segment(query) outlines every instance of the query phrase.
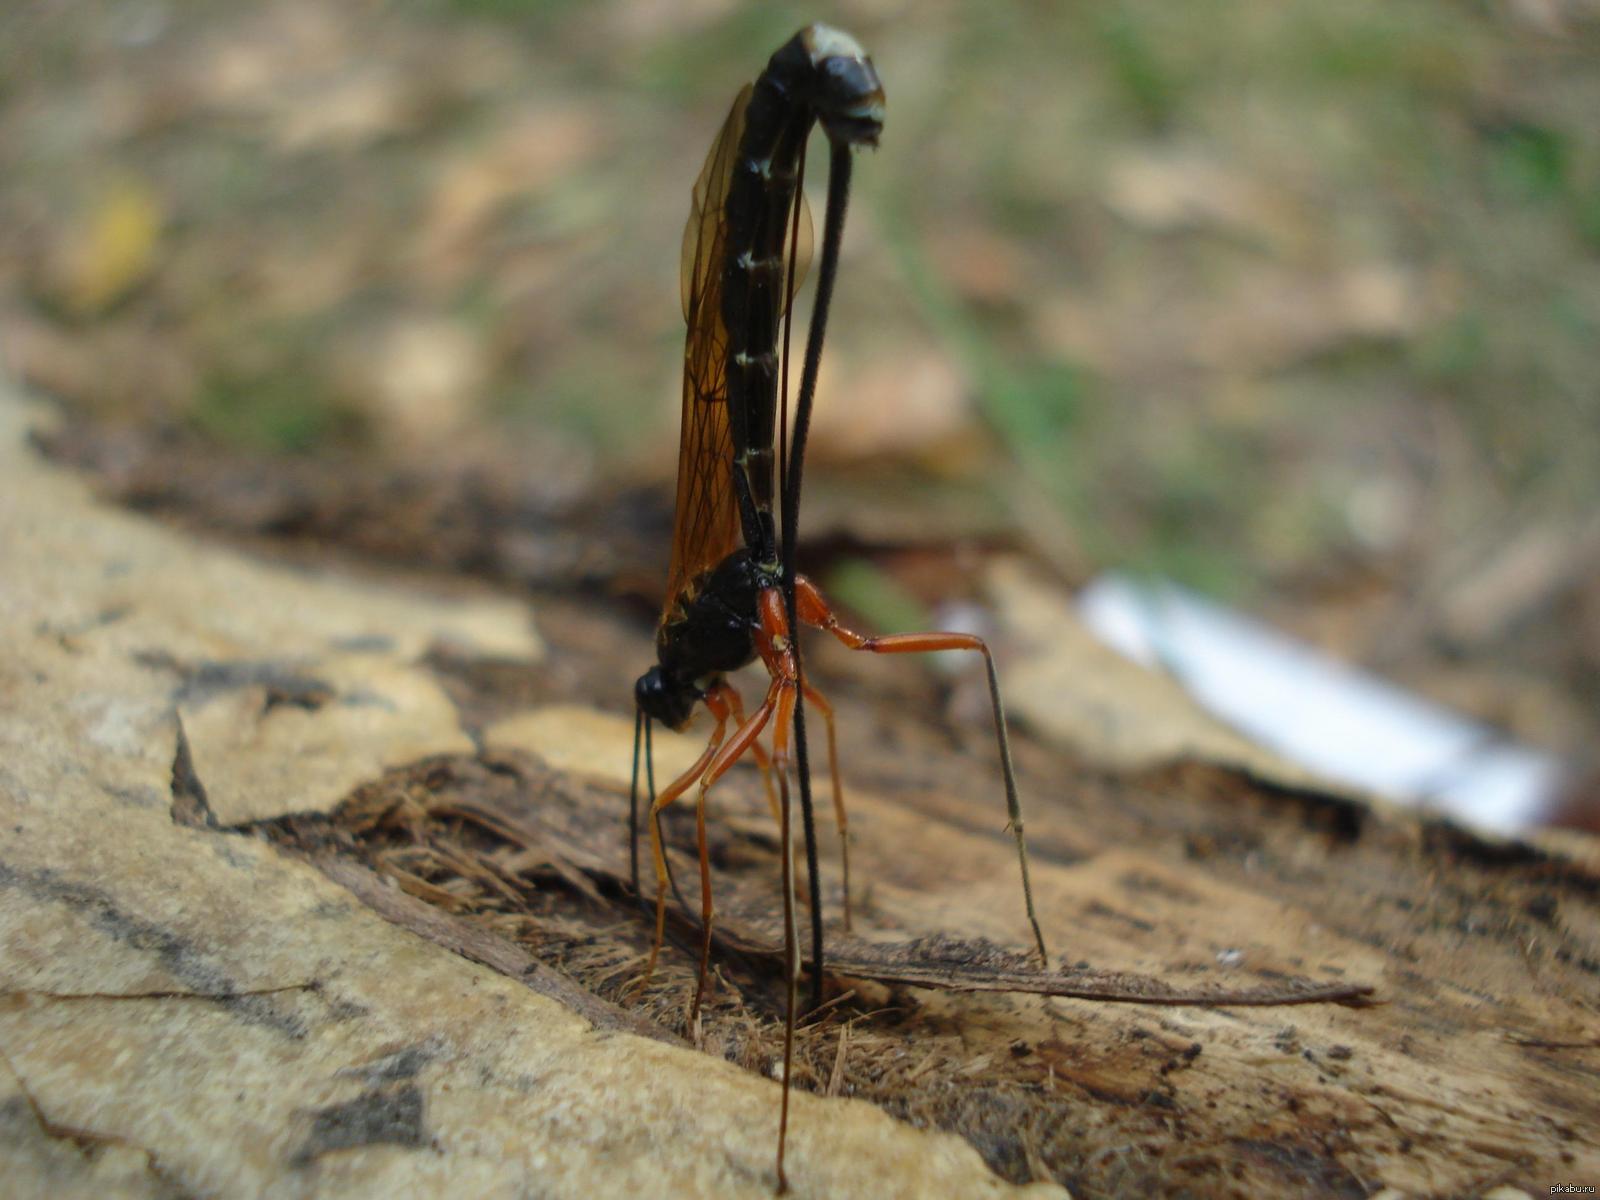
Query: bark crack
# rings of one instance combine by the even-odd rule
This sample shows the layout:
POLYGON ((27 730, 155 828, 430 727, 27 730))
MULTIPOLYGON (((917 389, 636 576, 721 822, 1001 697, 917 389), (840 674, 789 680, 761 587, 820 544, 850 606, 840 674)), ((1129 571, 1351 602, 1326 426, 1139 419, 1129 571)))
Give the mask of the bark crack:
POLYGON ((181 1185, 172 1170, 164 1165, 154 1150, 126 1137, 59 1122, 48 1115, 5 1048, 0 1045, 0 1062, 14 1082, 18 1094, 29 1111, 40 1132, 51 1141, 70 1145, 87 1160, 98 1147, 116 1147, 131 1150, 142 1156, 146 1172, 163 1187, 174 1200, 199 1200, 199 1194, 181 1185))

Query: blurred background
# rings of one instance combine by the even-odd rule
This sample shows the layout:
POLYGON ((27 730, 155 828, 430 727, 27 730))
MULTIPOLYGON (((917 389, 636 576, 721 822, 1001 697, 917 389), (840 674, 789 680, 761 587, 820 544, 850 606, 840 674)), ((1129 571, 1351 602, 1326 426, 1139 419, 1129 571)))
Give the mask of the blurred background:
MULTIPOLYGON (((908 629, 960 581, 972 548, 1020 548, 1072 587, 1111 569, 1170 578, 1577 765, 1571 822, 1594 787, 1600 720, 1600 8, 1593 0, 1314 0, 840 3, 464 0, 377 3, 22 0, 0 13, 0 352, 7 370, 66 406, 69 428, 57 448, 152 506, 166 495, 261 528, 334 527, 417 558, 473 520, 461 495, 534 531, 451 561, 550 587, 569 578, 652 611, 667 554, 683 340, 676 270, 691 184, 735 91, 798 26, 819 18, 851 30, 873 54, 890 101, 882 149, 860 160, 817 416, 804 522, 812 567, 866 623, 908 629), (319 517, 329 485, 389 480, 319 517), (431 492, 440 497, 408 534, 400 507, 431 492)), ((813 154, 813 205, 820 219, 821 156, 813 154)))

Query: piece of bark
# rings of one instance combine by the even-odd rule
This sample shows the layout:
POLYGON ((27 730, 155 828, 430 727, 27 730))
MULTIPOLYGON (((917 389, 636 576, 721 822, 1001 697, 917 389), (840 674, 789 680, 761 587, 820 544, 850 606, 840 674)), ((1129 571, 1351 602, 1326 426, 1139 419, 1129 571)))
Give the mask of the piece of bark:
MULTIPOLYGON (((251 680, 264 700, 251 714, 266 741, 279 709, 350 700, 371 716, 316 753, 368 762, 398 752, 384 719, 408 716, 391 689, 440 640, 470 655, 533 660, 539 647, 516 600, 419 595, 400 587, 255 563, 93 503, 82 483, 40 463, 25 442, 30 414, 9 394, 0 400, 0 531, 3 718, 0 725, 0 1067, 7 1195, 199 1196, 304 1195, 770 1195, 777 1086, 691 1050, 601 1027, 524 984, 393 925, 308 864, 256 838, 173 820, 178 709, 193 699, 196 679, 251 680)), ((960 1138, 913 1130, 864 1103, 798 1097, 791 1127, 791 1176, 799 1195, 997 1195, 1010 1190, 960 1138)), ((189 728, 190 759, 217 822, 330 802, 323 765, 270 764, 271 789, 240 786, 238 808, 193 765, 235 754, 238 728, 202 746, 189 728)), ((460 726, 442 718, 435 735, 459 740, 460 726)), ((195 787, 184 785, 185 812, 198 812, 195 787)), ((304 759, 290 735, 275 753, 304 759)))
MULTIPOLYGON (((629 1016, 677 1031, 693 979, 693 954, 670 949, 645 997, 624 996, 649 930, 617 897, 631 740, 629 686, 650 653, 648 631, 592 603, 542 602, 543 657, 515 600, 441 595, 252 561, 89 502, 86 488, 23 448, 24 412, 0 401, 2 712, 0 723, 0 1089, 13 1174, 35 1193, 176 1194, 770 1194, 776 1114, 770 969, 719 955, 705 1044, 756 1069, 618 1028, 629 1016), (332 709, 337 737, 305 719, 332 709)), ((789 1170, 798 1195, 985 1195, 1052 1178, 1087 1196, 1182 1190, 1206 1194, 1471 1193, 1595 1176, 1600 1109, 1593 1000, 1600 959, 1600 858, 1590 840, 1493 841, 1274 775, 1271 763, 1213 765, 1171 706, 1161 751, 1093 768, 1019 731, 1017 748, 1044 931, 1057 962, 1192 990, 1283 986, 1292 979, 1376 983, 1376 1007, 1171 1008, 951 993, 859 982, 802 1036, 801 1080, 878 1102, 796 1095, 789 1170)), ((875 946, 937 935, 1025 949, 1026 931, 988 731, 940 728, 927 695, 889 706, 838 690, 841 743, 852 820, 858 935, 875 946)), ((771 943, 776 844, 758 784, 741 769, 713 797, 712 830, 719 917, 771 943)), ((693 896, 692 823, 668 822, 680 881, 693 896)), ((1050 685, 1069 708, 1098 669, 1051 666, 1050 685)), ((825 790, 819 788, 830 921, 839 886, 825 790)), ((1055 736, 1028 700, 1017 700, 1022 725, 1055 736)), ((1139 707, 1121 696, 1117 721, 1136 730, 1139 707)))

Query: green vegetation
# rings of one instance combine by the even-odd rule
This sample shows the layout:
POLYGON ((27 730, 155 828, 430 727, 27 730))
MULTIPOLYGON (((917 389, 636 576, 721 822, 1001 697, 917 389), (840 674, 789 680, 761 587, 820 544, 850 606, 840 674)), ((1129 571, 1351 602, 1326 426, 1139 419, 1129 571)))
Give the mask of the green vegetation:
MULTIPOLYGON (((839 372, 930 342, 959 369, 978 433, 961 469, 988 479, 1044 544, 1071 543, 1078 566, 1151 566, 1215 590, 1250 590, 1352 547, 1341 491, 1378 469, 1400 493, 1426 491, 1438 541, 1536 506, 1559 522, 1593 510, 1600 447, 1600 24, 1572 6, 1465 6, 1450 0, 1251 0, 1230 4, 1124 0, 1050 7, 967 3, 873 24, 788 3, 659 9, 555 0, 412 0, 380 10, 262 5, 175 6, 163 19, 13 18, 0 35, 9 125, 0 158, 0 226, 13 231, 3 283, 67 347, 150 347, 171 356, 146 372, 166 389, 139 404, 225 441, 285 451, 382 434, 382 416, 343 393, 355 338, 409 319, 467 331, 468 420, 591 441, 603 471, 671 441, 681 332, 676 301, 677 238, 694 172, 728 96, 802 20, 841 19, 874 51, 890 98, 883 149, 862 160, 828 363, 839 372), (73 203, 109 164, 124 164, 161 204, 151 268, 88 317, 62 304, 86 278, 73 203)), ((100 412, 119 402, 112 369, 65 370, 51 359, 37 377, 100 412)))
POLYGON ((203 386, 190 417, 194 426, 225 443, 267 452, 297 452, 312 449, 333 437, 343 427, 348 428, 351 420, 334 407, 318 380, 276 371, 256 376, 215 375, 203 386))
POLYGON ((886 633, 932 629, 935 623, 927 608, 892 576, 865 559, 851 558, 840 562, 829 572, 822 585, 834 603, 860 616, 871 629, 886 633))

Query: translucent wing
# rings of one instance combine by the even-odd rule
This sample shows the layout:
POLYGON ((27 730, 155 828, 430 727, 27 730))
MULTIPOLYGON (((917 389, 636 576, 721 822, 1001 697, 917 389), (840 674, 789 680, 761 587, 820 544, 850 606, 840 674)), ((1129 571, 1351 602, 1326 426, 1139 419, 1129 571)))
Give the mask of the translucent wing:
POLYGON ((807 276, 813 255, 814 243, 814 232, 811 213, 803 191, 796 197, 800 208, 796 243, 788 247, 786 257, 793 260, 793 278, 784 308, 785 313, 807 276))
MULTIPOLYGON (((680 295, 683 313, 693 341, 695 300, 707 284, 714 282, 720 302, 720 279, 710 280, 722 262, 725 231, 721 221, 732 167, 743 128, 744 111, 752 89, 749 84, 740 92, 694 187, 692 208, 683 233, 680 263, 680 295), (707 238, 708 220, 715 222, 715 238, 707 238)), ((807 276, 814 252, 814 227, 809 205, 803 192, 797 197, 800 208, 796 243, 786 248, 785 278, 788 274, 788 259, 795 263, 788 299, 791 303, 807 276)))
MULTIPOLYGON (((687 328, 683 382, 679 461, 672 554, 662 613, 663 623, 686 598, 687 591, 705 571, 714 567, 740 545, 740 524, 733 482, 733 443, 727 403, 726 370, 728 335, 722 312, 723 276, 726 259, 726 203, 752 90, 748 84, 738 95, 709 153, 693 191, 693 202, 683 236, 680 267, 681 300, 687 328)), ((804 279, 812 257, 813 234, 810 210, 801 194, 798 236, 785 255, 795 263, 789 301, 804 279)))
POLYGON ((726 238, 725 203, 743 132, 751 88, 747 85, 737 96, 694 187, 692 208, 683 238, 680 281, 687 332, 683 378, 680 444, 672 552, 661 620, 664 624, 694 580, 737 548, 741 532, 732 481, 733 451, 725 378, 728 337, 721 312, 722 280, 726 238))

